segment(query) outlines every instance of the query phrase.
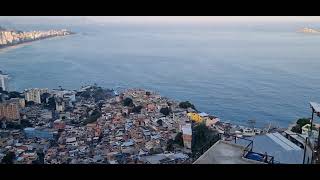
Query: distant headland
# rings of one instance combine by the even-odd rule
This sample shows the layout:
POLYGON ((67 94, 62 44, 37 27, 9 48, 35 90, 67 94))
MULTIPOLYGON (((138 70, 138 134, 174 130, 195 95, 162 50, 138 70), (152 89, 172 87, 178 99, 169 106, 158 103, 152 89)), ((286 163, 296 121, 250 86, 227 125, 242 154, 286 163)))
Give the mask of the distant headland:
POLYGON ((6 29, 0 26, 0 49, 3 48, 16 45, 21 44, 28 42, 44 39, 60 36, 65 36, 73 34, 76 34, 73 32, 69 31, 65 29, 58 30, 40 31, 35 31, 25 32, 16 30, 6 29))
POLYGON ((299 30, 298 31, 298 32, 303 33, 316 34, 320 34, 320 30, 315 29, 311 28, 305 28, 307 27, 303 28, 299 30))

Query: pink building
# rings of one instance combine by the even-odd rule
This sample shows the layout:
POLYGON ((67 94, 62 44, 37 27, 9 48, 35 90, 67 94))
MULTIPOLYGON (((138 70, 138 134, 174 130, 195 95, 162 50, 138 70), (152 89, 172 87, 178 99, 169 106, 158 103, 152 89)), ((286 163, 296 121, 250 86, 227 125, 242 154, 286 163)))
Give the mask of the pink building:
POLYGON ((64 122, 61 120, 55 120, 53 124, 54 129, 62 130, 65 129, 65 122, 64 122))
POLYGON ((148 112, 155 111, 156 107, 154 104, 148 104, 147 106, 147 110, 150 111, 148 112))

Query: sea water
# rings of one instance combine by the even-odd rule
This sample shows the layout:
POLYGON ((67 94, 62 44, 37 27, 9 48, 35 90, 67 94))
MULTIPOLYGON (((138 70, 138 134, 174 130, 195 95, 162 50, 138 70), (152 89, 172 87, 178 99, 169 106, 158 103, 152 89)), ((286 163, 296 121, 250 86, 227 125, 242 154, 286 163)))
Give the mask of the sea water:
MULTIPOLYGON (((10 83, 10 89, 20 91, 32 87, 65 88, 76 89, 83 85, 96 83, 107 88, 144 88, 156 91, 163 95, 180 101, 189 100, 201 111, 220 117, 222 120, 245 125, 249 119, 255 119, 260 127, 272 123, 284 127, 301 117, 311 117, 311 112, 308 101, 320 101, 319 91, 320 87, 320 36, 304 34, 295 32, 300 25, 279 25, 272 24, 262 25, 208 25, 204 26, 194 25, 107 25, 73 26, 67 28, 76 31, 76 35, 47 39, 0 51, 0 69, 11 76, 10 83)), ((41 26, 27 26, 19 29, 34 29, 41 30, 41 26)))

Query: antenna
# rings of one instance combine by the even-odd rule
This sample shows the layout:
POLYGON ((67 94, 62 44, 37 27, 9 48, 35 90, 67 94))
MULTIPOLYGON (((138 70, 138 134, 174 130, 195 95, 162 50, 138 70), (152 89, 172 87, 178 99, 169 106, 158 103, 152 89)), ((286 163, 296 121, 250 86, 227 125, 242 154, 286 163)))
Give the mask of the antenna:
POLYGON ((256 123, 256 120, 254 119, 250 120, 248 120, 248 123, 251 128, 252 126, 253 131, 256 123))

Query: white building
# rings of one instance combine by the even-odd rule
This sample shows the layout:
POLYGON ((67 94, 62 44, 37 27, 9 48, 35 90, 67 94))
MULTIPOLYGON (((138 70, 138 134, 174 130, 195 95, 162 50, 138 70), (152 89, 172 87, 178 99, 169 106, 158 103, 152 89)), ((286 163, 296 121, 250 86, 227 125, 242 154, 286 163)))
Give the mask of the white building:
POLYGON ((39 104, 41 103, 41 95, 45 93, 48 93, 49 92, 47 88, 44 89, 34 88, 33 89, 29 89, 25 90, 25 97, 26 101, 32 101, 39 104))
POLYGON ((1 70, 0 73, 0 87, 3 89, 1 90, 8 91, 8 84, 9 76, 7 74, 3 74, 1 70))
POLYGON ((184 146, 187 148, 191 149, 192 135, 192 127, 190 123, 183 125, 182 128, 183 138, 184 146))

